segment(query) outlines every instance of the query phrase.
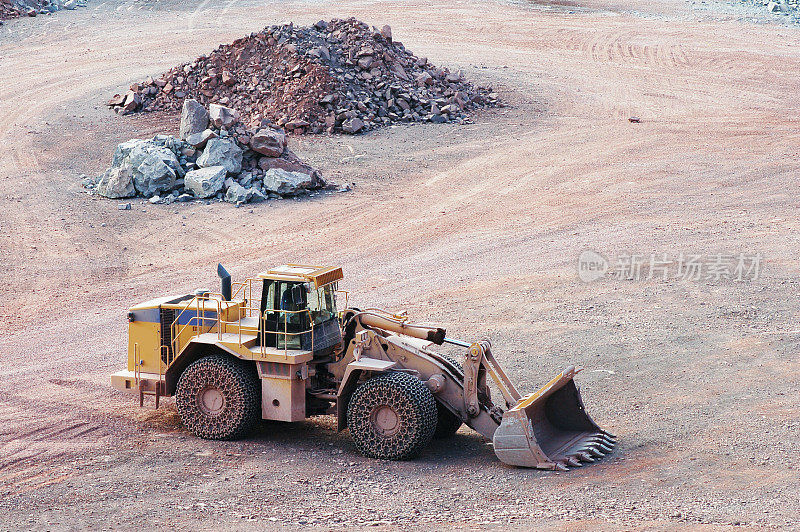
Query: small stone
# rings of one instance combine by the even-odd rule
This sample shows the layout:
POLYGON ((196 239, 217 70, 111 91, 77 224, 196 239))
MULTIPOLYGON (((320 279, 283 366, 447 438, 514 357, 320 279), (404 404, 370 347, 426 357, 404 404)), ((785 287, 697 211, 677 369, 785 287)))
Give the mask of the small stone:
POLYGON ((233 109, 217 104, 209 104, 209 114, 211 123, 216 127, 228 129, 238 121, 238 113, 233 109))
POLYGON ((148 199, 150 204, 157 204, 161 202, 161 199, 159 195, 155 195, 148 199))
POLYGON ((225 201, 236 204, 240 204, 250 202, 254 197, 257 190, 252 188, 246 188, 237 183, 233 183, 228 188, 225 195, 225 201))
POLYGON ((431 85, 433 82, 433 77, 427 72, 423 72, 415 78, 416 83, 421 87, 427 85, 431 85))
POLYGON ((132 208, 132 204, 130 203, 125 203, 123 204, 118 204, 118 210, 131 210, 132 208))
POLYGON ((342 130, 347 133, 354 134, 361 130, 364 126, 364 122, 359 118, 355 117, 345 121, 342 125, 342 130))
POLYGON ((210 140, 218 137, 217 133, 210 129, 206 129, 200 133, 196 133, 188 136, 185 140, 189 144, 195 148, 202 149, 207 143, 210 140))
POLYGON ((284 126, 286 129, 291 130, 308 127, 310 125, 307 121, 300 119, 296 120, 293 120, 285 123, 284 126))
POLYGON ((141 98, 139 94, 131 91, 126 94, 124 102, 122 105, 122 110, 129 113, 134 111, 138 108, 141 103, 141 98))
POLYGON ((385 25, 381 28, 380 32, 381 36, 386 40, 390 42, 392 41, 392 31, 390 26, 389 25, 385 25))
POLYGON ((286 136, 283 132, 269 128, 258 130, 258 132, 250 139, 250 147, 256 152, 269 157, 279 157, 283 152, 286 146, 286 136))
POLYGON ((223 71, 221 78, 222 79, 222 83, 227 86, 232 86, 236 84, 237 80, 231 73, 227 71, 223 71))

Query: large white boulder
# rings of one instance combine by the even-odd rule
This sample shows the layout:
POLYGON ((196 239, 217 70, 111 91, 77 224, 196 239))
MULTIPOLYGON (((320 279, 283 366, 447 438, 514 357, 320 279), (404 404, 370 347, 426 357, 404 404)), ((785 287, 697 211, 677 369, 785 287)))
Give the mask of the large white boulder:
POLYGON ((115 199, 132 197, 136 195, 136 192, 130 170, 127 166, 122 168, 109 168, 101 178, 97 186, 97 193, 106 197, 115 199))
POLYGON ((266 171, 263 181, 264 188, 269 191, 282 195, 296 195, 307 189, 312 188, 314 184, 313 178, 308 174, 300 172, 293 172, 278 168, 273 168, 266 171))
POLYGON ((221 138, 213 138, 208 141, 203 152, 197 160, 196 164, 200 167, 224 166, 229 174, 237 174, 241 172, 242 164, 243 151, 234 141, 221 138))
POLYGON ((199 198, 207 198, 215 195, 222 190, 227 172, 225 166, 212 166, 187 172, 184 179, 184 187, 199 198))

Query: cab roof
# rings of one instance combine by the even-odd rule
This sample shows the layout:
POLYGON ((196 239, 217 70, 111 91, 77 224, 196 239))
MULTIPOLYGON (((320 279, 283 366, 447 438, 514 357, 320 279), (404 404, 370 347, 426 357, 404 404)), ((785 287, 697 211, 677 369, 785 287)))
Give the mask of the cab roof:
POLYGON ((316 288, 341 280, 343 277, 342 267, 304 265, 296 264, 289 264, 287 265, 279 266, 258 274, 259 278, 270 280, 276 280, 302 282, 312 282, 316 288))

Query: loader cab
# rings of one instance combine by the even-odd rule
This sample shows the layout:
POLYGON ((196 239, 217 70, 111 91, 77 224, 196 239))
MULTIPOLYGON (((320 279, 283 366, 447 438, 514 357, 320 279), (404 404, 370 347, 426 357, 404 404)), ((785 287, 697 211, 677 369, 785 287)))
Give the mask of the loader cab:
POLYGON ((335 295, 338 281, 342 278, 341 269, 296 265, 285 265, 258 275, 263 281, 263 289, 261 299, 261 314, 264 318, 261 322, 259 334, 262 345, 283 349, 312 350, 316 356, 323 356, 331 352, 333 348, 341 342, 341 332, 339 326, 335 295))

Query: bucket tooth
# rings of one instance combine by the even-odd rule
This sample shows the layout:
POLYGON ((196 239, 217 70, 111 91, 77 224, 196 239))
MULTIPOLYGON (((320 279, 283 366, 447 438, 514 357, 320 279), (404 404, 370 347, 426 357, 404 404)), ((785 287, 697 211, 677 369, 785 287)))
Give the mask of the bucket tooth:
POLYGON ((617 437, 613 434, 609 432, 602 430, 601 429, 601 434, 602 434, 606 436, 612 440, 615 441, 617 440, 617 437))
POLYGON ((569 466, 574 467, 581 467, 582 465, 580 461, 574 457, 567 457, 566 462, 569 466))
POLYGON ((594 462, 594 460, 590 454, 583 452, 578 452, 574 454, 577 457, 582 461, 585 462, 590 463, 594 462))
POLYGON ((605 455, 595 447, 588 447, 586 450, 590 455, 596 458, 601 458, 605 455))
POLYGON ((616 445, 616 440, 615 440, 604 435, 602 435, 601 438, 603 442, 607 445, 611 446, 612 447, 616 445))
POLYGON ((613 448, 601 443, 602 444, 598 444, 598 448, 603 452, 606 454, 612 452, 613 448))
POLYGON ((559 471, 569 471, 569 469, 565 464, 564 462, 556 462, 554 470, 559 471))

